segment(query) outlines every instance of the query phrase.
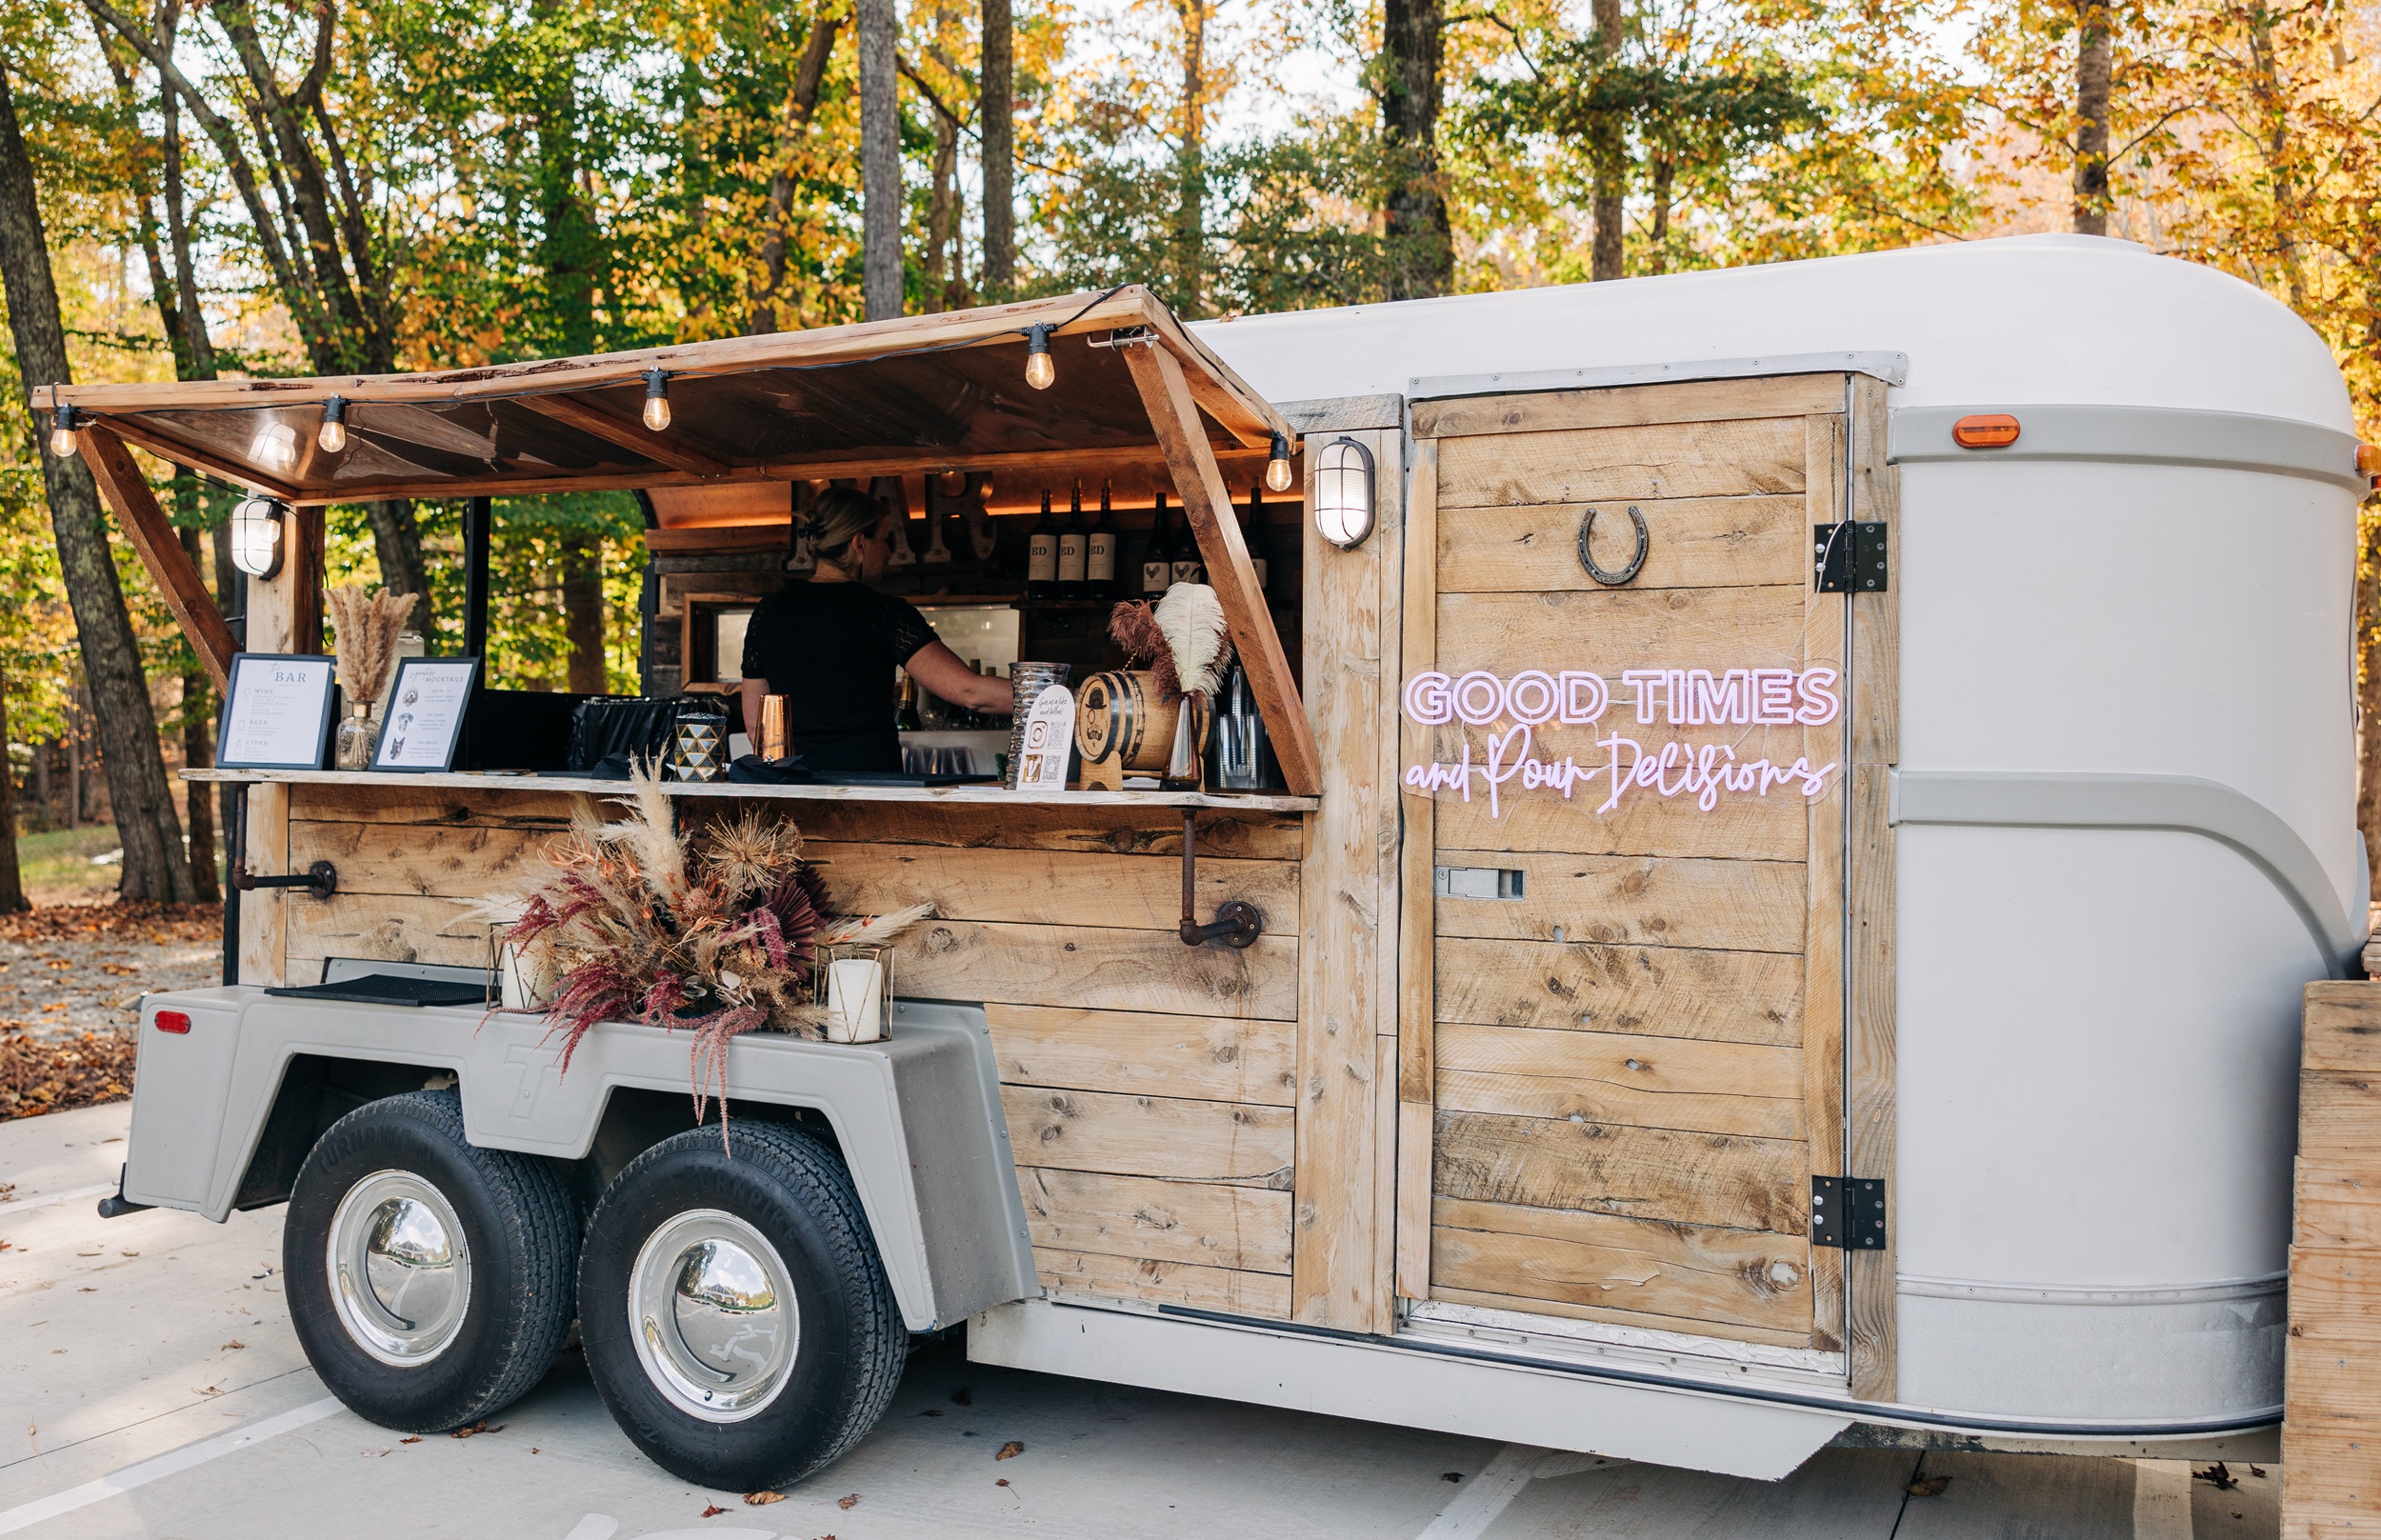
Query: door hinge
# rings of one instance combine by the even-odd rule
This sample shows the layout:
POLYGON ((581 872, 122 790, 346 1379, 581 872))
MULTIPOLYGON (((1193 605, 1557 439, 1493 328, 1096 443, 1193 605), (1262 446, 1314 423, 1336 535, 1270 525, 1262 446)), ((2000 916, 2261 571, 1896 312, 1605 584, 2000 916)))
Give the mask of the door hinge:
POLYGON ((1885 1183, 1883 1179, 1814 1175, 1811 1179, 1810 1237, 1811 1245, 1849 1250, 1883 1250, 1887 1240, 1885 1183))
POLYGON ((1878 522, 1814 525, 1812 548, 1815 590, 1825 593, 1882 592, 1889 588, 1888 525, 1878 522))

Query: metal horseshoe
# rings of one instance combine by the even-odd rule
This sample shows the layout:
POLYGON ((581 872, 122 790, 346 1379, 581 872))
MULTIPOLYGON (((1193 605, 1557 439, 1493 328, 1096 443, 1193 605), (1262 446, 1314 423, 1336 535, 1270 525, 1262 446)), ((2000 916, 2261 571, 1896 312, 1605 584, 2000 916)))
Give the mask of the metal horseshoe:
POLYGON ((1619 572, 1609 572, 1598 566, 1591 552, 1591 539, 1598 510, 1591 507, 1587 510, 1577 539, 1578 556, 1587 573, 1600 585, 1611 587, 1626 585, 1638 574, 1648 555, 1650 543, 1647 523, 1638 507, 1631 505, 1626 510, 1634 527, 1636 544, 1633 556, 1619 572))

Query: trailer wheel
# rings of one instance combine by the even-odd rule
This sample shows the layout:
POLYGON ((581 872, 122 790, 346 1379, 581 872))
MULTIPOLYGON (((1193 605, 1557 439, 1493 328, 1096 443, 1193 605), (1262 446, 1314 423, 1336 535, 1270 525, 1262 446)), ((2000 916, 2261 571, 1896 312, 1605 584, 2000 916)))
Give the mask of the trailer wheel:
POLYGON ((546 1373, 562 1346, 570 1321, 577 1233, 573 1206, 558 1176, 543 1161, 469 1144, 457 1093, 442 1090, 374 1100, 341 1118, 311 1149, 296 1181, 284 1228, 284 1270, 293 1326, 314 1370, 345 1406, 376 1424, 411 1432, 433 1432, 467 1426, 518 1398, 546 1373))
POLYGON ((838 1159, 816 1141, 782 1127, 743 1120, 734 1126, 731 1156, 714 1128, 694 1129, 656 1145, 631 1163, 607 1190, 590 1225, 581 1262, 579 1295, 581 1342, 597 1389, 623 1431, 659 1466, 689 1482, 733 1490, 783 1488, 838 1460, 874 1427, 891 1398, 907 1353, 907 1334, 854 1190, 838 1159))

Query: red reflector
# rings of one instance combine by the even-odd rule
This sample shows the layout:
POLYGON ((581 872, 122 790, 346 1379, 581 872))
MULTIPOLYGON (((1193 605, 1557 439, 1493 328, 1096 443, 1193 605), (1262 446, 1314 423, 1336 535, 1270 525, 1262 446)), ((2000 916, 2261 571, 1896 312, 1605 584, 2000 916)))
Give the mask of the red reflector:
POLYGON ((1954 442, 1962 448, 1972 449, 2005 447, 2017 441, 2021 427, 2015 417, 2004 414, 1976 414, 1964 417, 1955 423, 1952 431, 1954 442))
POLYGON ((161 1032, 175 1034, 186 1034, 191 1030, 191 1018, 187 1012, 176 1010, 160 1010, 153 1019, 153 1026, 161 1032))

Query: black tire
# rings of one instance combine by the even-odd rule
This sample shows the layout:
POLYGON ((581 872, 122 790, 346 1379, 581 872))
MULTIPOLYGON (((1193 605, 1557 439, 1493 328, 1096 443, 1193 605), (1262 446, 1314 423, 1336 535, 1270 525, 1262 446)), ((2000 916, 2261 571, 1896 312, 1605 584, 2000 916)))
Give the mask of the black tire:
MULTIPOLYGON (((455 1090, 413 1092, 373 1101, 342 1117, 310 1150, 295 1184, 284 1227, 284 1272, 293 1326, 314 1370, 346 1407, 380 1426, 417 1433, 444 1431, 470 1425, 510 1404, 543 1377, 562 1347, 571 1319, 578 1233, 574 1206, 556 1172, 541 1160, 470 1145, 455 1090), (396 1362, 365 1345, 377 1322, 417 1325, 422 1316, 377 1315, 356 1290, 356 1270, 377 1278, 369 1269, 349 1269, 345 1298, 331 1247, 347 1244, 394 1203, 411 1203, 442 1229, 450 1215, 462 1232, 462 1276, 446 1267, 442 1308, 431 1310, 424 1339, 400 1344, 396 1362)), ((391 1338, 374 1338, 386 1355, 391 1338)), ((394 1291, 402 1306, 409 1281, 394 1291)))
MULTIPOLYGON (((732 1128, 732 1156, 724 1150, 717 1128, 694 1129, 653 1146, 630 1165, 605 1193, 588 1228, 578 1289, 581 1342, 595 1386, 621 1430, 657 1465, 690 1483, 723 1490, 782 1490, 841 1458, 874 1427, 893 1395, 906 1358, 908 1335, 855 1192, 839 1159, 818 1142, 790 1128, 740 1119, 732 1128), (674 1311, 692 1273, 680 1265, 682 1238, 705 1233, 768 1242, 771 1286, 789 1289, 795 1311, 781 1317, 775 1305, 741 1319, 777 1323, 708 1349, 723 1363, 745 1336, 760 1345, 749 1393, 757 1404, 699 1412, 689 1406, 690 1390, 670 1388, 665 1353, 697 1354, 674 1311), (650 1311, 667 1339, 632 1325, 631 1295, 649 1242, 655 1248, 642 1276, 678 1280, 666 1304, 650 1311), (762 1353, 777 1365, 772 1375, 759 1370, 762 1353), (784 1347, 781 1326, 797 1328, 784 1347)), ((730 1323, 739 1318, 721 1310, 710 1318, 730 1323)))

